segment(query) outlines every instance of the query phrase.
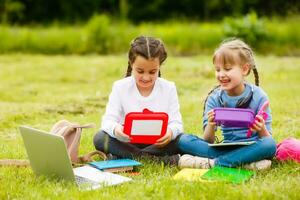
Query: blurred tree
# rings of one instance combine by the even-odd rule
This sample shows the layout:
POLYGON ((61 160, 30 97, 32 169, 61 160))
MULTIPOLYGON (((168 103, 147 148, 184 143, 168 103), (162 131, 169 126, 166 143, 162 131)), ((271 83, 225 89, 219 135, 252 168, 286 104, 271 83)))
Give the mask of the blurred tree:
POLYGON ((250 45, 255 45, 259 41, 266 39, 268 35, 266 30, 265 29, 264 19, 258 19, 256 12, 252 12, 241 18, 238 18, 226 17, 223 22, 224 28, 225 37, 236 37, 244 39, 246 42, 252 44, 250 45))
POLYGON ((19 1, 7 0, 0 0, 0 4, 1 22, 4 23, 12 23, 17 22, 22 20, 23 16, 23 12, 25 7, 23 3, 19 1))
POLYGON ((121 19, 128 19, 133 22, 139 23, 145 21, 157 21, 166 20, 172 18, 178 19, 178 18, 202 20, 218 20, 222 19, 226 16, 243 16, 251 11, 255 11, 259 17, 264 16, 282 15, 283 16, 292 13, 299 13, 300 9, 300 0, 294 0, 211 0, 150 0, 129 0, 71 0, 0 0, 0 16, 2 22, 37 23, 47 23, 57 21, 70 23, 87 20, 95 14, 106 14, 117 17, 121 19))
POLYGON ((300 9, 300 0, 279 0, 275 1, 269 0, 209 0, 211 1, 203 0, 153 0, 149 1, 131 0, 128 6, 129 8, 128 16, 130 20, 135 22, 164 20, 171 18, 184 18, 202 20, 218 20, 223 18, 226 16, 242 16, 254 10, 259 16, 286 15, 292 13, 299 13, 300 9))
POLYGON ((121 20, 127 20, 128 10, 128 4, 127 0, 120 0, 119 3, 120 16, 121 20))
POLYGON ((113 15, 118 15, 119 10, 118 7, 119 0, 71 0, 73 1, 65 0, 21 0, 25 7, 24 13, 24 17, 21 23, 47 23, 57 21, 71 23, 79 21, 86 21, 96 13, 105 13, 113 15))

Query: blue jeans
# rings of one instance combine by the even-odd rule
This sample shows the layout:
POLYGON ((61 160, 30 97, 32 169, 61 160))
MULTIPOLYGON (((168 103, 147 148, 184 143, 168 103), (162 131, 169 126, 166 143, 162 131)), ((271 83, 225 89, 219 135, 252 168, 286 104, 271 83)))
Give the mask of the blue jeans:
POLYGON ((180 135, 176 137, 176 139, 171 141, 169 144, 161 148, 156 147, 155 145, 143 144, 134 144, 122 142, 110 136, 105 132, 101 129, 94 137, 93 142, 94 140, 94 145, 97 150, 103 151, 106 153, 110 153, 118 157, 123 158, 131 158, 146 155, 163 156, 179 154, 180 152, 178 148, 177 142, 180 137, 180 135))
POLYGON ((194 135, 187 134, 183 134, 180 138, 178 142, 178 146, 182 153, 189 154, 196 156, 209 158, 214 160, 216 165, 228 167, 234 167, 264 159, 271 159, 275 155, 276 149, 276 144, 272 136, 265 137, 261 138, 255 143, 251 145, 246 146, 232 147, 212 147, 208 146, 208 142, 194 135))

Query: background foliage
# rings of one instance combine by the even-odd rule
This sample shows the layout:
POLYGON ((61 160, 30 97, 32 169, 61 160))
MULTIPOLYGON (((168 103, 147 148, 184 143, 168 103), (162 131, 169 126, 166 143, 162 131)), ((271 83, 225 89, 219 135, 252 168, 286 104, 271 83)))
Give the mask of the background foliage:
POLYGON ((128 50, 130 41, 138 35, 148 35, 160 38, 165 42, 169 53, 174 55, 211 54, 222 40, 229 37, 240 37, 252 46, 256 53, 283 55, 300 55, 300 28, 298 24, 300 20, 300 15, 286 18, 260 18, 253 12, 245 16, 235 18, 231 17, 225 17, 223 21, 215 22, 177 21, 173 20, 161 23, 145 22, 138 25, 135 25, 127 21, 117 21, 106 15, 94 15, 90 20, 83 24, 67 25, 62 25, 56 24, 44 26, 45 25, 29 26, 16 26, 0 25, 0 53, 8 53, 17 52, 32 53, 55 54, 87 54, 91 53, 108 54, 115 54, 124 53, 128 50))
POLYGON ((130 0, 71 0, 0 0, 0 53, 22 52, 29 53, 60 54, 87 54, 91 53, 106 54, 116 54, 126 52, 130 41, 138 35, 151 35, 162 39, 166 44, 170 53, 174 55, 186 55, 206 53, 211 54, 218 44, 224 39, 230 37, 238 37, 246 41, 259 53, 272 53, 278 55, 300 55, 300 29, 298 25, 300 17, 300 1, 294 0, 279 0, 275 1, 251 0, 213 0, 209 1, 203 0, 154 0, 150 1, 130 0))
POLYGON ((212 0, 148 0, 144 1, 136 0, 74 0, 70 1, 66 0, 0 0, 0 12, 2 21, 10 23, 20 23, 24 24, 31 23, 47 23, 55 21, 72 22, 85 21, 95 14, 103 13, 123 19, 127 19, 133 22, 158 21, 174 18, 182 18, 198 20, 219 20, 226 16, 240 16, 255 10, 259 16, 285 16, 292 13, 296 13, 300 11, 300 2, 297 0, 278 0, 274 1, 270 0, 212 0))

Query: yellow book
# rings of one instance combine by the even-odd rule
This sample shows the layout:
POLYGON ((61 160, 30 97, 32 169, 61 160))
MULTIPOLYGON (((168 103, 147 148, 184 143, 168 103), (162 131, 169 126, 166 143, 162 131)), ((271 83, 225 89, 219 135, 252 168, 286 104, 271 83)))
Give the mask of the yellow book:
POLYGON ((173 179, 178 180, 195 181, 202 181, 207 182, 207 180, 200 179, 202 178, 200 177, 208 171, 208 169, 198 169, 184 168, 173 176, 173 179))

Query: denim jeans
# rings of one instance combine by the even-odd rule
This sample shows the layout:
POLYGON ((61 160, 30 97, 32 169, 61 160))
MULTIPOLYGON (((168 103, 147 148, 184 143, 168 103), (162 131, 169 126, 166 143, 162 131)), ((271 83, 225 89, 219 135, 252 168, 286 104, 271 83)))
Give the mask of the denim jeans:
POLYGON ((272 136, 265 137, 261 138, 255 143, 247 146, 223 147, 210 147, 206 141, 194 135, 187 134, 183 134, 180 138, 178 142, 178 147, 182 153, 189 154, 196 156, 209 158, 214 160, 216 165, 228 167, 234 167, 264 159, 271 159, 275 155, 276 149, 276 144, 272 136))
POLYGON ((93 140, 95 148, 98 150, 103 151, 106 153, 110 153, 118 157, 123 158, 129 158, 138 157, 146 155, 163 156, 168 156, 181 153, 180 152, 177 144, 179 137, 180 139, 180 135, 177 136, 175 140, 173 140, 168 144, 165 146, 161 148, 156 147, 155 145, 143 144, 134 144, 122 142, 110 136, 105 132, 101 130, 95 135, 93 140))

